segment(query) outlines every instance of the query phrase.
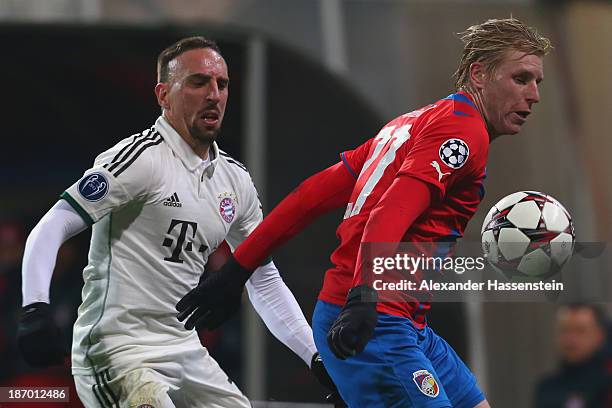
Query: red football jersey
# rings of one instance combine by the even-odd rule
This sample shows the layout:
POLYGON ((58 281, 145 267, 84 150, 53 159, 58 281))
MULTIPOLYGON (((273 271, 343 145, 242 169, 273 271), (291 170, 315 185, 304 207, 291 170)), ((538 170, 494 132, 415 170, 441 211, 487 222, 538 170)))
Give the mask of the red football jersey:
MULTIPOLYGON (((471 99, 465 93, 457 93, 419 110, 405 114, 389 122, 376 136, 354 150, 343 152, 341 158, 346 167, 357 179, 342 222, 336 231, 341 243, 331 256, 334 267, 327 271, 319 299, 339 305, 344 305, 348 291, 354 284, 357 256, 366 224, 373 208, 398 176, 411 176, 429 184, 437 194, 433 194, 430 207, 406 230, 402 242, 430 242, 454 239, 462 236, 468 222, 474 214, 484 195, 483 181, 485 177, 489 139, 484 120, 471 99)), ((408 302, 378 303, 378 312, 411 318, 418 324, 424 324, 424 315, 430 304, 412 300, 408 302)))

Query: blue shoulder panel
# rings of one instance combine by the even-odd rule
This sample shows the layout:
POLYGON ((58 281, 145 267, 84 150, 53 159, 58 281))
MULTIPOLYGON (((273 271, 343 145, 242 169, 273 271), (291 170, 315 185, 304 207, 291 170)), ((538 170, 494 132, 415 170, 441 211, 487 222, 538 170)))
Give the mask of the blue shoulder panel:
MULTIPOLYGON (((471 106, 476 110, 478 110, 474 103, 466 96, 462 94, 458 93, 455 93, 450 95, 443 99, 447 100, 451 100, 459 102, 465 103, 471 106)), ((456 115, 469 117, 473 115, 460 111, 455 110, 453 113, 456 115)))
POLYGON ((477 109, 477 108, 474 104, 468 97, 464 95, 459 93, 455 93, 450 95, 443 99, 448 100, 452 100, 469 104, 471 106, 475 109, 477 109))

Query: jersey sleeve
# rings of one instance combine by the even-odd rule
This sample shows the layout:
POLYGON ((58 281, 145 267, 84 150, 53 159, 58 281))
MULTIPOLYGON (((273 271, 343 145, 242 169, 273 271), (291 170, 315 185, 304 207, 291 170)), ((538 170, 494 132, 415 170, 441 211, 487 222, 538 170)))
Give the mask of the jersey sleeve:
POLYGON ((277 248, 297 234, 322 214, 341 207, 347 204, 355 184, 355 180, 343 163, 340 162, 311 176, 305 180, 276 206, 257 228, 237 249, 233 256, 243 267, 253 270, 277 248))
POLYGON ((352 150, 345 151, 340 154, 340 157, 344 165, 354 178, 357 179, 362 169, 365 162, 366 162, 371 145, 374 139, 372 138, 356 148, 352 150))
POLYGON ((426 125, 419 133, 412 136, 416 139, 398 172, 398 176, 405 175, 419 179, 435 187, 441 197, 444 196, 449 185, 459 178, 474 171, 487 158, 482 155, 487 152, 488 138, 482 125, 471 119, 457 116, 438 120, 426 125))
POLYGON ((159 189, 155 188, 157 177, 153 158, 150 150, 136 151, 123 157, 122 153, 130 150, 130 137, 109 150, 99 155, 96 159, 92 168, 88 169, 80 179, 62 193, 60 197, 66 200, 90 226, 109 213, 124 206, 132 201, 140 201, 144 203, 154 199, 159 199, 158 194, 159 189))
POLYGON ((263 212, 257 191, 250 177, 248 182, 245 186, 243 195, 238 203, 240 215, 236 222, 232 224, 226 239, 233 253, 237 248, 263 220, 263 212))

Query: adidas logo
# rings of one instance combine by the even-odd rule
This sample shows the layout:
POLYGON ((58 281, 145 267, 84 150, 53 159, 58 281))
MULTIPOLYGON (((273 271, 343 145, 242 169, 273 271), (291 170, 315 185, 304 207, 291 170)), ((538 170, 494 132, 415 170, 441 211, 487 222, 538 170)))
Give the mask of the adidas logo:
POLYGON ((163 203, 164 206, 178 207, 182 207, 182 205, 176 192, 173 195, 166 199, 163 203))

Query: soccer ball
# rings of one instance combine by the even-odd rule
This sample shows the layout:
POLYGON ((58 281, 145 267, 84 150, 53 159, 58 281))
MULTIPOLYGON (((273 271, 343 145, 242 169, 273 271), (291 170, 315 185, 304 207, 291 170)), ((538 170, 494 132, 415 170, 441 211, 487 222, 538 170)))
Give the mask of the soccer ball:
POLYGON ((506 196, 493 206, 486 216, 481 230, 483 251, 486 258, 493 268, 502 273, 508 278, 529 278, 546 279, 559 272, 572 255, 575 241, 574 228, 570 214, 558 201, 549 195, 533 191, 521 191, 506 196))

